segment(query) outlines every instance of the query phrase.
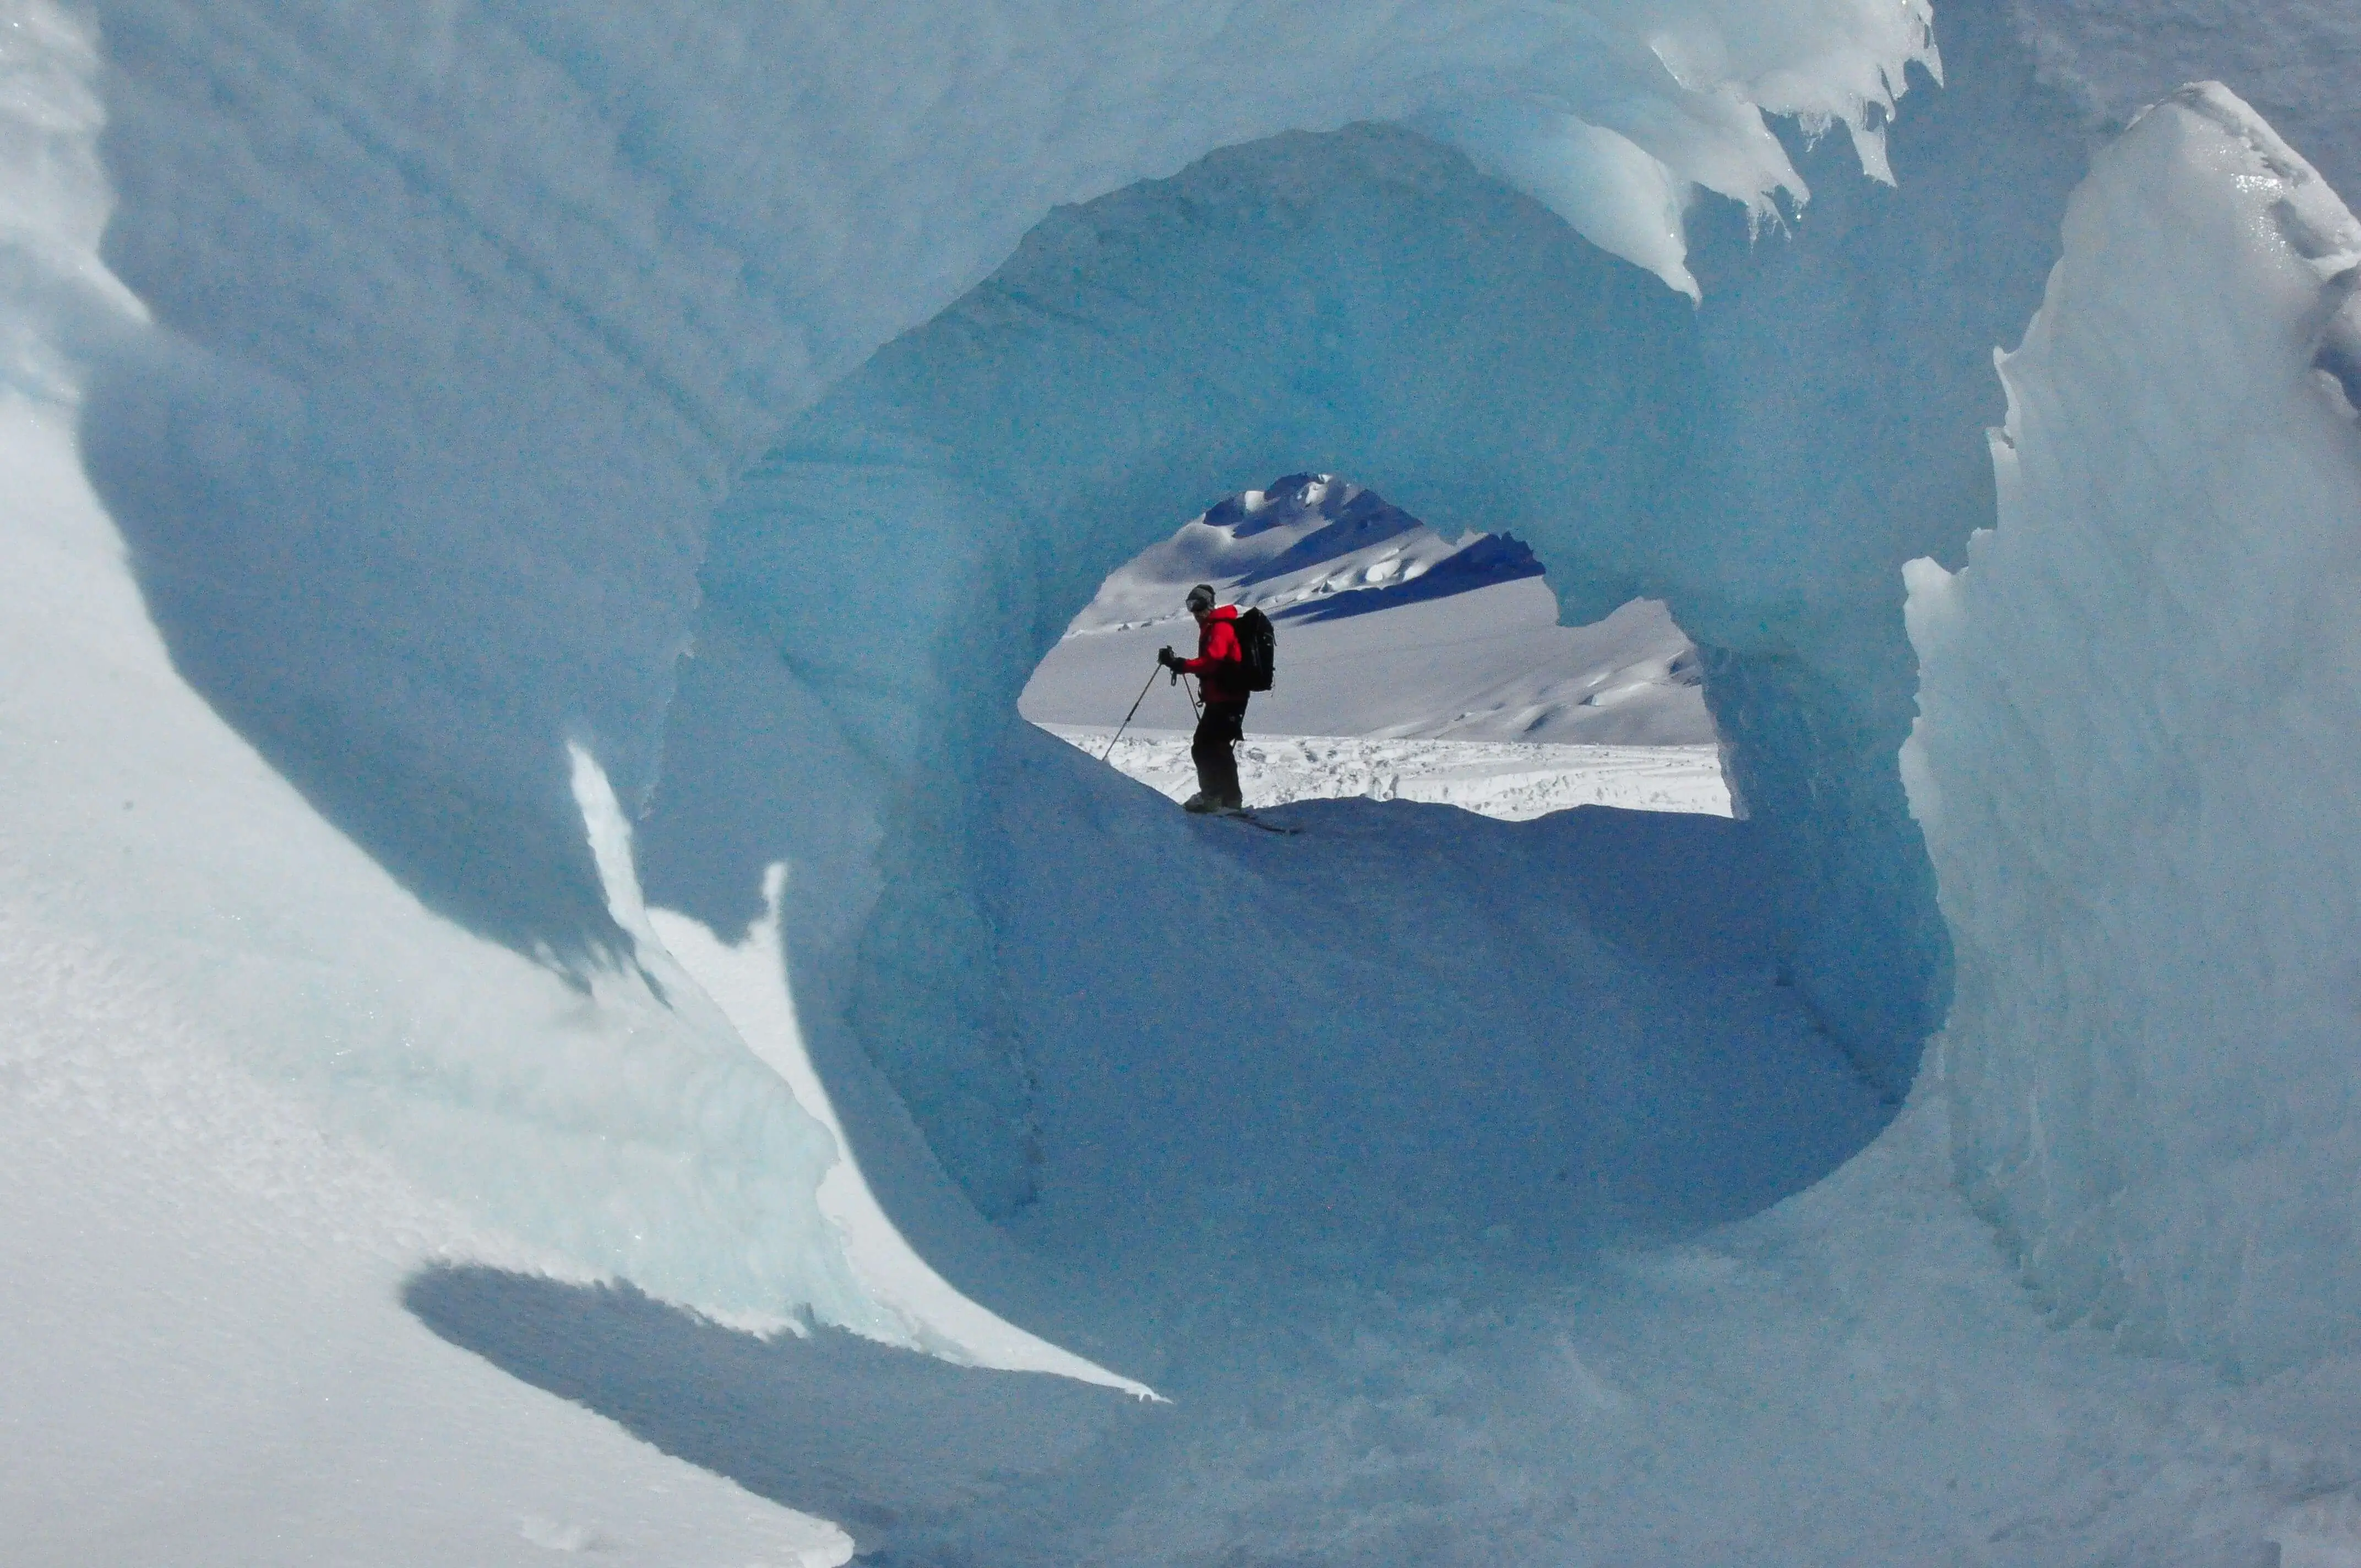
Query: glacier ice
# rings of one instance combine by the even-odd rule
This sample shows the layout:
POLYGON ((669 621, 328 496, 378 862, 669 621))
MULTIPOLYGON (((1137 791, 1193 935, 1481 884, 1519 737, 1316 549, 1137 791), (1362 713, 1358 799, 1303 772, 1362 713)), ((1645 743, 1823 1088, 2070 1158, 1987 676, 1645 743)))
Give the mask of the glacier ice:
POLYGON ((380 8, 110 0, 93 5, 112 75, 104 153, 118 192, 106 259, 169 329, 170 346, 97 378, 85 424, 92 463, 183 666, 313 799, 444 907, 511 941, 558 908, 577 927, 602 927, 595 879, 575 839, 557 735, 594 738, 625 799, 645 799, 695 583, 705 512, 788 415, 987 273, 1052 207, 1174 170, 1209 149, 1301 128, 1527 97, 1612 118, 1685 177, 1739 189, 1721 166, 1763 159, 1762 107, 1875 142, 1910 60, 1928 57, 1924 0, 1532 7, 1479 0, 1419 5, 1191 5, 1099 16, 1091 6, 995 6, 989 21, 946 30, 918 0, 862 7, 859 23, 740 0, 627 7, 424 5, 380 8))
POLYGON ((2360 318, 2361 226, 2310 166, 2226 88, 2201 85, 2152 108, 2099 158, 2067 213, 2065 253, 2021 346, 1999 361, 2010 413, 1993 441, 2000 513, 1955 576, 1927 561, 1910 568, 1909 624, 1921 661, 1920 714, 1905 763, 1958 951, 1958 992, 1941 1047, 1961 1182, 2012 1238, 2028 1274, 2059 1312, 2262 1373, 2353 1341, 2361 1325, 2361 1265, 2352 1205, 2361 1146, 2346 1094, 2356 992, 2351 782, 2341 759, 2356 699, 2353 604, 2361 524, 2361 443, 2345 357, 2360 318))
MULTIPOLYGON (((949 1164, 1000 1207, 1025 1192, 1025 1071, 993 1000, 959 809, 925 804, 996 743, 926 662, 961 637, 990 535, 944 529, 906 554, 907 584, 837 582, 862 568, 806 534, 807 613, 828 602, 908 651, 847 683, 813 645, 775 679, 717 670, 728 649, 776 661, 731 620, 730 518, 753 516, 763 479, 734 477, 766 447, 900 330, 947 341, 961 292, 1008 256, 1056 271, 1060 247, 1089 243, 1077 202, 1243 142, 1192 179, 1203 189, 1250 167, 1274 193, 1338 172, 1288 128, 1524 104, 1607 128, 1698 188, 1683 238, 1703 313, 1407 132, 1364 129, 1319 145, 1406 159, 1383 231, 1426 270, 1394 280, 1372 230, 1353 272, 1317 259, 1312 234, 1225 282, 1214 250, 1183 250, 1193 337, 1159 345, 1210 377, 1224 354, 1279 355, 1214 320, 1224 302, 1313 379, 1264 387, 1228 417, 1267 422, 1250 449, 1225 453, 1184 403, 1244 390, 1240 377, 1139 393, 1128 428, 1148 447, 1206 443, 1186 464, 1129 477, 1143 518, 1317 460, 1426 493, 1450 474, 1466 525, 1559 508, 1526 447, 1582 466, 1580 542, 1562 511, 1549 555, 1581 620, 1649 588, 1714 649, 1735 781, 1759 822, 1782 838, 1791 970, 1868 1069, 1898 1092, 1939 992, 1942 939, 1888 754, 1908 715, 1891 565, 1955 537, 1978 489, 1971 432, 1991 392, 1980 356, 2031 295, 2066 116, 1993 149, 1981 126, 2015 67, 1926 95, 1920 175, 1890 194, 1856 170, 1896 161, 1884 126, 1913 60, 1932 65, 1924 8, 1910 5, 1308 10, 1275 5, 1087 24, 1031 11, 948 38, 915 6, 804 28, 760 5, 346 10, 113 0, 94 6, 110 82, 102 148, 117 192, 104 253, 159 327, 91 358, 82 444, 178 666, 312 803, 437 911, 515 948, 577 959, 619 945, 567 786, 566 741, 593 749, 645 832, 646 872, 728 934, 755 920, 779 823, 794 820, 801 904, 788 944, 816 1053, 877 1058, 949 1164), (1598 323, 1625 345, 1616 374, 1664 402, 1618 406, 1540 360, 1539 345, 1598 323), (1500 223, 1517 248, 1479 257, 1419 221, 1420 183, 1500 223), (1747 203, 1795 207, 1810 172, 1814 214, 1795 242, 1751 247, 1747 203), (752 800, 707 747, 794 753, 752 800), (1513 410, 1518 388, 1598 414, 1587 433, 1513 410), (1901 269, 1931 283, 1871 319, 1852 305, 1901 269), (1848 152, 1765 130, 1762 110, 1847 134, 1848 152), (1323 423, 1395 455, 1341 463, 1323 423), (1457 383, 1391 370, 1432 346, 1457 383), (1551 269, 1600 291, 1571 313, 1551 269), (1308 299, 1289 270, 1325 269, 1335 286, 1308 299), (1295 70, 1289 51, 1318 38, 1324 68, 1295 70), (728 687, 741 711, 674 699, 728 687), (1672 475, 1685 492, 1669 510, 1642 504, 1672 475), (1609 435, 1632 412, 1653 422, 1642 442, 1609 435)), ((1066 484, 1042 444, 996 454, 969 443, 913 527, 1066 484)), ((1026 607, 1064 600, 1128 552, 1114 538, 1018 564, 1026 607)), ((1133 397, 1113 367, 1079 361, 1046 408, 1133 397)), ((1330 205, 1345 225, 1377 216, 1367 187, 1330 205)))
MULTIPOLYGON (((2151 888, 2158 910, 2220 896, 2152 949, 2126 927, 2054 921, 2022 974, 1995 969, 1989 921, 2091 840, 2037 810, 1979 819, 1979 783, 2065 751, 2018 749, 1971 612, 2008 586, 2011 513, 1949 586, 1913 568, 1927 724, 1909 762, 1933 871, 1894 750, 1914 695, 1898 569, 1928 555, 1957 566, 1995 490, 1980 428, 2004 417, 1991 346, 2015 338, 2038 297, 2090 136, 2215 51, 2333 181, 2349 180, 2351 7, 2306 0, 1960 4, 1944 12, 1939 93, 1926 11, 1912 3, 785 8, 25 0, 1 6, 0 432, 37 484, 0 500, 18 596, 6 626, 11 886, 32 915, 134 954, 248 1068, 441 1200, 511 1233, 469 1255, 609 1269, 710 1310, 875 1305, 848 1285, 810 1187, 826 1180, 825 1122, 802 1112, 736 1016, 673 1005, 631 925, 788 1009, 879 1204, 950 1286, 1093 1354, 1156 1343, 975 1211, 1151 1282, 1205 1423, 1092 1536, 1120 1558, 1374 1545, 1397 1561, 1647 1554, 1673 1537, 1698 1559, 1927 1560, 1968 1540, 2028 1560, 2229 1561, 2358 1464, 2333 1380, 2241 1398, 2041 1333, 1935 1168, 1954 1138, 1960 1171, 2068 1312, 2272 1369, 2345 1341, 2333 885, 2314 904, 2256 899, 2262 878, 2318 889, 2341 806, 2321 727, 2278 722, 2334 690, 2334 620, 2237 732, 2311 760, 2246 798, 2251 856, 2151 888), (1515 528, 1551 565, 1570 620, 1662 596, 1707 652, 1730 768, 1750 816, 1740 926, 1775 934, 1772 966, 1674 985, 1678 934, 1644 897, 1545 919, 1519 839, 1378 835, 1380 855, 1494 878, 1453 886, 1447 931, 1378 899, 1388 955, 1374 983, 1352 888, 1297 888, 1340 914, 1239 948, 1261 994, 1350 1014, 1370 1063, 1388 1006, 1447 1029, 1446 998, 1520 1024, 1516 1061, 1546 1078, 1552 1010, 1624 1041, 1583 1133, 1625 1203, 1685 1223, 1807 1181, 1887 1113, 1960 970, 1940 1088, 1867 1156, 1751 1228, 1634 1255, 1570 1306, 1546 1282, 1549 1213, 1487 1222, 1320 1167, 1356 1245, 1320 1233, 1320 1190, 1281 1193, 1296 1229, 1257 1230, 1292 1114, 1367 1132, 1366 1177, 1482 1169, 1556 1179, 1534 1146, 1421 1140, 1435 1106, 1485 1114, 1442 1080, 1331 1106, 1307 1063, 1229 1144, 1125 1098, 1123 1069, 1190 1098, 1242 1091, 1147 1045, 1185 998, 1127 966, 1159 927, 1103 878, 1211 899, 1250 872, 1062 767, 1073 760, 1012 722, 1057 619, 1170 517, 1241 485, 1311 464, 1361 475, 1444 527, 1515 528), (1712 1077, 1670 1073, 1647 1018, 1767 992, 1795 1055, 1729 1051, 1763 1102, 1841 1104, 1771 1180, 1676 1159, 1651 1107, 1731 1108, 1712 1077), (2065 973, 2161 1019, 2134 1049, 1985 1027, 2065 973), (1511 903, 1564 971, 1656 978, 1624 998, 1491 984, 1523 956, 1492 922, 1511 903), (621 816, 648 894, 602 875, 570 765, 582 751, 613 782, 592 813, 611 852, 621 816), (1150 1004, 1149 1028, 1089 1016, 1092 953, 1150 1004), (2257 1036, 2242 998, 2282 1005, 2282 1030, 2246 1064, 2197 1047, 2257 1036), (1071 809, 1074 838, 1026 819, 1027 790, 1071 809)), ((2327 432, 2353 351, 2219 225, 2296 165, 2251 155, 2099 334, 2109 354, 2202 350, 2197 373, 2085 376, 2061 451, 2115 455, 2115 419, 2233 416, 2189 393, 2224 365, 2327 432)), ((357 1180, 320 1225, 203 1201, 178 1229, 197 1265, 108 1270, 60 1229, 39 1255, 80 1285, 59 1364, 108 1368, 105 1332, 201 1347, 234 1283, 291 1343, 457 1232, 402 1231, 357 1274, 315 1270, 412 1201, 357 1180)), ((2153 680, 2131 704, 2072 661, 2043 665, 2141 800, 2217 783, 2226 758, 2139 717, 2166 711, 2225 623, 2203 608, 2335 579, 2280 570, 2316 534, 2121 544, 2114 576, 2153 680)), ((465 1495, 471 1560, 591 1541, 582 1486, 506 1470, 465 1495)), ((598 1442, 356 1307, 465 1420, 493 1406, 525 1433, 598 1442)), ((103 1174, 109 1100, 11 1146, 12 1196, 103 1174)), ((290 1550, 432 1554, 325 1483, 290 1550)), ((2044 424, 2037 345, 2012 359, 2020 456, 2001 476, 2015 509, 2044 424)), ((661 1456, 600 1453, 614 1493, 667 1484, 661 1456)), ((256 1417, 257 1443, 306 1430, 308 1389, 256 1417)), ((73 1428, 93 1452, 144 1453, 171 1434, 73 1428)))
POLYGON ((1569 621, 1594 620, 1640 593, 1663 598, 1704 651, 1733 790, 1779 849, 1783 962, 1832 1032, 1891 1095, 1940 1006, 1945 940, 1892 750, 1906 732, 1911 688, 1894 571, 1915 554, 1954 548, 1990 491, 1976 432, 2000 412, 1988 348, 2036 299, 2050 220, 2023 192, 2054 191, 2071 122, 2033 120, 2009 157, 1984 145, 1984 98, 1940 104, 1926 194, 1822 195, 1818 226, 1757 255, 1737 210, 1696 251, 1718 285, 1696 306, 1578 239, 1451 150, 1394 126, 1290 136, 1217 153, 1170 179, 1060 211, 998 272, 926 325, 897 339, 791 423, 712 521, 696 652, 671 714, 675 737, 739 728, 708 702, 825 712, 829 750, 756 766, 670 740, 649 829, 651 885, 719 929, 752 918, 754 858, 787 854, 829 886, 876 903, 865 933, 818 930, 872 906, 835 898, 806 916, 817 928, 791 946, 840 952, 851 975, 827 988, 970 1195, 1003 1212, 1028 1191, 1019 1033, 999 1002, 978 900, 977 802, 989 800, 1010 707, 1071 607, 1162 531, 1161 519, 1271 476, 1308 466, 1351 475, 1445 532, 1508 530, 1548 563, 1569 621), (847 793, 847 755, 876 778, 862 809, 875 853, 841 836, 807 837, 788 822, 818 820, 800 804, 847 793), (1907 307, 1853 308, 1904 268, 1927 280, 1907 307), (738 866, 697 847, 727 795, 738 866), (880 575, 867 541, 896 542, 895 568, 880 575))
POLYGON ((1771 164, 1756 103, 1872 148, 1925 25, 1910 5, 1551 13, 1453 7, 1356 33, 1363 72, 1290 71, 1278 44, 1334 15, 1257 7, 1173 49, 1090 30, 1091 49, 1035 49, 1013 18, 1003 55, 1080 86, 1033 94, 960 85, 994 69, 904 13, 801 33, 760 9, 330 11, 131 0, 94 7, 109 82, 101 150, 118 193, 104 249, 158 326, 87 348, 82 447, 178 668, 324 815, 441 915, 566 969, 625 948, 581 833, 565 747, 586 744, 634 815, 651 890, 732 940, 761 917, 766 868, 785 858, 798 890, 784 942, 811 1047, 835 1080, 883 1065, 877 1125, 896 1091, 945 1165, 996 1210, 1027 1192, 1028 1071, 992 975, 967 795, 1000 741, 994 708, 1053 630, 1041 620, 1142 542, 1087 506, 1145 519, 1313 459, 1384 480, 1441 522, 1491 528, 1529 516, 1576 620, 1652 590, 1709 647, 1735 784, 1780 852, 1787 968, 1869 1072, 1898 1091, 1939 994, 1942 939, 1887 754, 1908 713, 1890 565, 1956 536, 1972 508, 1983 352, 2017 308, 1992 275, 2032 282, 2063 117, 1994 150, 1980 120, 2015 104, 2013 66, 1927 98, 1920 179, 1892 192, 1790 137, 1780 155, 1816 196, 1800 237, 1753 248, 1744 209, 1700 197, 1686 237, 1704 310, 1612 261, 1432 142, 1382 127, 1249 143, 1167 184, 1042 214, 1228 141, 1375 113, 1440 113, 1513 100, 1589 113, 1715 192, 1771 164), (1014 267, 1111 310, 1152 258, 1125 225, 1162 223, 1194 191, 1251 247, 1181 246, 1160 283, 1192 313, 1106 358, 1104 334, 994 338, 1034 367, 972 362, 969 387, 1035 400, 930 414, 961 448, 896 468, 862 453, 829 506, 871 507, 862 522, 798 532, 782 566, 741 559, 739 540, 764 529, 771 469, 729 477, 774 435, 817 432, 989 314, 946 305, 1030 230, 1014 267), (888 104, 768 93, 772 71, 908 86, 888 104), (1004 502, 1071 493, 1068 509, 1006 556, 1004 502), (1868 319, 1852 303, 1898 270, 1942 281, 1868 319), (1091 501, 1123 444, 1087 422, 1103 409, 1147 459, 1091 501), (1257 227, 1291 202, 1323 214, 1331 233, 1257 227), (896 655, 843 668, 845 624, 896 655), (885 576, 860 544, 869 528, 905 545, 885 576), (1030 630, 978 638, 984 607, 1030 630), (848 379, 882 338, 932 320, 848 379), (1493 237, 1454 247, 1457 214, 1493 237))
MULTIPOLYGON (((177 675, 125 564, 122 540, 82 473, 71 430, 82 373, 149 361, 141 313, 89 251, 106 204, 90 147, 95 110, 71 91, 97 60, 67 19, 37 7, 8 102, 44 139, 12 212, 65 214, 7 279, 28 285, 8 313, 31 347, 0 411, 12 496, 4 667, 10 736, 0 776, 27 830, 6 842, 7 880, 63 931, 105 934, 189 1003, 234 1019, 238 1059, 264 1080, 299 1089, 335 1130, 377 1143, 426 1191, 469 1207, 479 1222, 735 1321, 782 1322, 795 1311, 965 1361, 1013 1365, 1037 1354, 1084 1377, 1095 1371, 969 1309, 938 1311, 943 1291, 893 1245, 866 1245, 840 1191, 846 1178, 829 1105, 799 1099, 774 1058, 799 1047, 774 1020, 758 1048, 673 959, 638 893, 627 818, 590 747, 557 737, 573 816, 567 847, 588 867, 600 926, 585 928, 549 908, 552 878, 527 859, 516 892, 553 934, 582 945, 486 943, 426 913, 381 862, 320 817, 177 675)), ((742 953, 704 954, 725 980, 742 953)))
MULTIPOLYGON (((1441 137, 1466 150, 1481 169, 1542 200, 1591 242, 1656 274, 1667 286, 1701 303, 1700 287, 1686 265, 1686 210, 1693 192, 1689 183, 1620 133, 1562 114, 1525 104, 1509 104, 1429 122, 1441 137)), ((1786 154, 1765 128, 1761 138, 1784 170, 1786 154)))

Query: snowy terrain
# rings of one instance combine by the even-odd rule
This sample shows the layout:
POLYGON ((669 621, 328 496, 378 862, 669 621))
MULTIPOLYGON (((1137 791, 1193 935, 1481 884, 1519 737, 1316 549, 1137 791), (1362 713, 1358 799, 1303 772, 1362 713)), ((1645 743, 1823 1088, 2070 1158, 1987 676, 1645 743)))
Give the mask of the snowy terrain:
POLYGON ((2334 1565, 2361 1563, 2361 1114, 2354 1078, 2356 554, 2361 514, 2354 7, 2338 0, 1716 0, 1057 5, 455 0, 0 0, 0 1541, 27 1564, 950 1563, 2334 1565), (1302 798, 1271 808, 1295 837, 1194 817, 1016 715, 1046 653, 1082 659, 1045 723, 1104 728, 1147 675, 1161 587, 1063 640, 1072 609, 1203 499, 1289 472, 1351 474, 1433 525, 1378 582, 1280 570, 1282 660, 1330 658, 1288 742, 1331 779, 1419 748, 1718 741, 1739 817, 1584 807, 1505 821, 1408 798, 1302 798), (1640 599, 1663 620, 1545 680, 1494 655, 1591 634, 1640 599), (1384 662, 1420 617, 1477 608, 1499 635, 1414 669, 1384 662), (1426 598, 1467 533, 1493 534, 1466 593, 1426 598))
POLYGON ((1515 820, 1585 804, 1730 812, 1697 652, 1658 603, 1635 599, 1591 627, 1562 628, 1539 561, 1511 538, 1476 533, 1450 542, 1361 486, 1316 475, 1292 476, 1224 501, 1111 574, 1029 678, 1017 706, 1026 717, 1177 799, 1195 791, 1185 731, 1191 698, 1166 679, 1150 682, 1130 730, 1109 751, 1159 646, 1194 655, 1197 629, 1180 605, 1192 584, 1209 582, 1224 602, 1271 615, 1281 652, 1274 689, 1252 697, 1240 774, 1250 806, 1352 795, 1436 801, 1515 820))
MULTIPOLYGON (((1717 747, 1631 747, 1250 734, 1237 751, 1241 785, 1249 808, 1302 800, 1359 797, 1441 803, 1505 820, 1523 820, 1583 805, 1731 815, 1717 747)), ((1045 725, 1048 731, 1179 802, 1198 789, 1189 731, 1045 725)))

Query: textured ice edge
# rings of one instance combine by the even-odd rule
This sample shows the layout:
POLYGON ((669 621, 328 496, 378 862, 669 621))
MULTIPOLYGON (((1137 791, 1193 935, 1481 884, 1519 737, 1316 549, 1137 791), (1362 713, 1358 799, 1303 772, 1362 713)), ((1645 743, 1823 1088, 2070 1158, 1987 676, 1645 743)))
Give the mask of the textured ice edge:
POLYGON ((2361 687, 2361 435, 2353 407, 2361 226, 2310 167, 2230 92, 2201 83, 2151 109, 2098 158, 2068 212, 2064 251, 2021 348, 1999 358, 2009 418, 1993 438, 1999 526, 1975 535, 1960 574, 1922 560, 1906 567, 1908 630, 1921 659, 1920 716, 1902 763, 1957 946, 1957 995, 1944 1038, 1958 1176, 2059 1312, 2257 1373, 2355 1343, 2361 1334, 2361 1261, 2350 1198, 2361 1178, 2361 1116, 2349 1091, 2356 1014, 2361 1007, 2361 846, 2353 832, 2361 687))

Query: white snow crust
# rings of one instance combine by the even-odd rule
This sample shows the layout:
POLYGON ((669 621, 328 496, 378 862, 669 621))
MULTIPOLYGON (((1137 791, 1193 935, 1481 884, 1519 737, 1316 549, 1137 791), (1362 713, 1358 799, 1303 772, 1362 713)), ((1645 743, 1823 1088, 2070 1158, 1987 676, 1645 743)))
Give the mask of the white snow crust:
POLYGON ((1105 1507, 1064 1492, 971 1542, 995 1561, 1213 1563, 1234 1552, 1338 1563, 1741 1562, 2211 1564, 2261 1557, 2268 1533, 2334 1541, 2334 1513, 2305 1505, 2355 1479, 2361 1358, 2344 1356, 2240 1388, 2190 1363, 2125 1354, 2110 1334, 2048 1324, 1952 1179, 1947 1097, 1931 1077, 1895 1123, 1839 1170, 1753 1219, 1697 1232, 1656 1228, 1806 1168, 1832 1126, 1792 1120, 1804 1103, 1875 1121, 1874 1094, 1807 1029, 1767 962, 1759 845, 1746 825, 1709 817, 1576 811, 1518 825, 1410 803, 1311 802, 1281 810, 1296 839, 1193 817, 1045 738, 1030 736, 995 869, 1007 976, 1033 1017, 1048 1165, 1018 1234, 1124 1286, 1171 1361, 1157 1382, 1171 1397, 1105 1507), (1077 839, 1104 878, 1063 886, 1077 839), (1551 1266, 1585 1232, 1602 1249, 1577 1267, 1551 1266), (1487 875, 1508 862, 1545 876, 1487 875))
POLYGON ((2119 1326, 2135 1339, 2268 1371, 2354 1342, 2361 1328, 2361 1253, 2350 1196, 2361 1182, 2361 1133, 2350 1095, 2357 905, 2349 769, 2339 761, 2356 701, 2356 541, 2361 541, 2361 225, 2295 152, 2226 88, 2206 84, 2154 107, 2099 159, 2068 212, 2065 253, 2021 347, 2000 359, 2010 416, 1993 439, 1999 526, 1974 538, 1962 573, 1913 564, 1908 614, 1922 668, 1919 719, 1905 763, 1958 951, 1958 991, 1943 1043, 1961 1181, 2009 1234, 2029 1276, 2061 1315, 2119 1326))
POLYGON ((66 936, 57 910, 13 906, 0 913, 0 978, 11 998, 0 1111, 11 1215, 0 1236, 0 1298, 12 1347, 0 1378, 0 1433, 11 1453, 0 1486, 11 1561, 27 1563, 161 1561, 195 1564, 437 1562, 539 1564, 552 1549, 603 1551, 657 1564, 736 1561, 825 1568, 851 1556, 851 1538, 634 1442, 595 1415, 526 1387, 436 1340, 399 1305, 401 1281, 425 1259, 462 1256, 580 1279, 578 1265, 502 1238, 348 1139, 324 1134, 309 1105, 258 1084, 227 1041, 189 1020, 180 980, 100 939, 66 936))

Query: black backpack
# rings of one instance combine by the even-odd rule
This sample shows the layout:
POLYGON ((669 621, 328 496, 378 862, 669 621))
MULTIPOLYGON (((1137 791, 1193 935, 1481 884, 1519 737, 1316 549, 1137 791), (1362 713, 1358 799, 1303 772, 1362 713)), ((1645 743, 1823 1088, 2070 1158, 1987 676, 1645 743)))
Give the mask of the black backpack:
POLYGON ((1275 632, 1271 621, 1258 608, 1248 608, 1235 617, 1235 630, 1241 651, 1246 687, 1252 692, 1268 691, 1272 687, 1275 672, 1275 632))

